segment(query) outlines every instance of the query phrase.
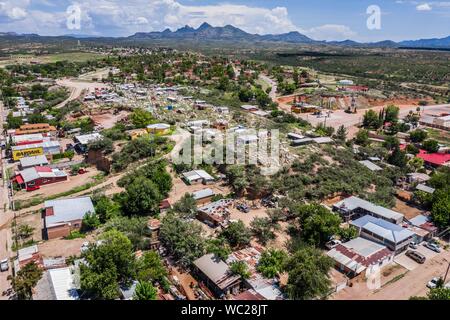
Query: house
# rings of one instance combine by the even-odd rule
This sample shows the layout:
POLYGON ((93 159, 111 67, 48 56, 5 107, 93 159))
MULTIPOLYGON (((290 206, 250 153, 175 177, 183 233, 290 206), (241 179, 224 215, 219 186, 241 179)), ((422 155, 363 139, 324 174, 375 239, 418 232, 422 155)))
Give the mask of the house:
POLYGON ((84 216, 88 213, 96 213, 90 197, 81 197, 77 198, 52 200, 44 202, 44 232, 47 236, 48 239, 53 239, 68 236, 73 230, 80 230, 84 216))
POLYGON ((368 160, 359 161, 359 163, 363 165, 370 170, 374 172, 383 170, 382 168, 372 162, 368 160))
POLYGON ((170 125, 162 123, 158 123, 156 124, 152 124, 147 126, 147 129, 148 133, 155 134, 164 134, 168 133, 170 129, 170 125))
MULTIPOLYGON (((416 157, 423 159, 426 165, 430 167, 434 168, 442 166, 446 166, 450 165, 450 153, 439 153, 441 152, 433 153, 428 153, 426 150, 420 149, 418 154, 416 154, 416 157)), ((399 149, 403 150, 406 148, 406 144, 401 144, 399 149)))
POLYGON ((335 265, 338 270, 350 277, 357 276, 371 266, 376 265, 380 267, 380 268, 392 262, 395 254, 385 246, 369 240, 359 237, 358 237, 345 243, 339 244, 334 248, 327 252, 327 255, 335 261, 335 265))
POLYGON ((17 145, 22 145, 33 144, 42 143, 44 140, 44 136, 40 133, 36 134, 32 134, 20 135, 13 136, 11 137, 12 143, 12 144, 17 145))
POLYGON ((426 240, 435 236, 436 236, 438 229, 433 223, 429 217, 427 216, 421 215, 417 215, 417 216, 409 220, 409 223, 413 226, 420 228, 429 232, 428 238, 427 236, 423 239, 426 240))
POLYGON ((242 105, 241 108, 242 109, 245 111, 250 112, 257 111, 260 109, 256 106, 252 105, 242 105))
POLYGON ((52 269, 45 272, 42 277, 37 284, 33 296, 33 300, 79 300, 78 287, 76 280, 75 271, 76 273, 76 267, 66 267, 64 268, 52 269))
POLYGON ((436 127, 445 129, 449 129, 450 127, 450 115, 445 115, 447 116, 437 117, 433 119, 433 123, 436 127))
POLYGON ((193 262, 194 270, 193 272, 196 277, 206 285, 209 290, 218 298, 222 298, 225 296, 238 293, 241 287, 241 277, 232 273, 228 265, 213 254, 207 254, 193 262))
POLYGON ((237 141, 237 145, 246 145, 254 143, 257 143, 259 139, 257 135, 253 134, 241 134, 243 135, 238 135, 236 141, 237 141))
POLYGON ((33 134, 40 133, 48 135, 52 135, 53 134, 57 131, 55 127, 50 125, 47 123, 39 123, 35 124, 29 124, 21 125, 20 128, 15 130, 15 135, 20 135, 33 134))
POLYGON ((288 133, 287 136, 288 139, 293 140, 300 140, 306 137, 303 137, 305 136, 299 134, 293 133, 288 133))
POLYGON ((234 200, 228 199, 222 199, 215 202, 210 203, 201 207, 197 209, 197 219, 201 221, 214 228, 221 226, 227 226, 230 215, 230 211, 228 209, 232 204, 234 200))
POLYGON ((31 262, 36 263, 41 268, 43 264, 43 260, 37 245, 33 245, 23 248, 19 249, 17 252, 17 258, 14 262, 14 272, 17 273, 22 267, 31 262))
POLYGON ((74 142, 79 143, 82 145, 86 146, 90 143, 94 142, 94 141, 103 139, 103 137, 101 134, 97 133, 89 133, 91 134, 79 135, 74 137, 74 142))
POLYGON ((44 154, 53 155, 61 153, 61 149, 60 142, 58 141, 45 141, 41 144, 43 145, 43 150, 44 154))
POLYGON ((419 184, 416 186, 416 190, 422 191, 427 193, 432 194, 435 192, 435 189, 431 187, 427 186, 424 184, 419 184))
POLYGON ((251 289, 244 291, 237 295, 232 297, 231 300, 242 301, 255 301, 266 300, 264 297, 254 290, 252 289, 251 289))
POLYGON ((66 173, 58 169, 54 169, 49 167, 43 166, 37 166, 35 167, 28 168, 19 172, 13 179, 20 187, 27 189, 31 187, 38 187, 49 184, 65 181, 69 178, 66 173))
POLYGON ((47 159, 44 155, 38 155, 40 156, 35 156, 22 158, 18 161, 20 161, 20 164, 19 165, 22 170, 33 167, 40 166, 44 166, 49 164, 48 160, 47 159))
POLYGON ((205 171, 203 170, 194 170, 182 174, 182 177, 185 182, 190 185, 200 183, 207 184, 213 182, 214 182, 215 179, 205 171))
POLYGON ((260 110, 255 110, 257 111, 251 111, 252 114, 262 117, 266 117, 270 114, 268 112, 260 110))
POLYGON ((261 257, 261 255, 264 249, 258 245, 254 245, 231 253, 226 261, 228 265, 234 262, 240 261, 246 264, 250 275, 248 279, 244 279, 243 282, 248 288, 252 289, 266 300, 281 300, 285 298, 279 287, 279 283, 278 279, 268 279, 262 276, 257 270, 257 266, 261 257))
POLYGON ((333 206, 333 210, 339 212, 343 218, 347 221, 356 219, 366 215, 369 215, 378 218, 380 218, 395 224, 399 224, 403 221, 404 215, 395 211, 374 204, 368 201, 352 196, 341 201, 337 203, 333 206))
POLYGON ((16 161, 20 160, 20 159, 25 157, 43 155, 44 153, 43 144, 41 143, 37 143, 39 144, 32 144, 13 146, 11 147, 12 155, 13 160, 16 161))
POLYGON ((403 227, 380 218, 369 215, 364 216, 350 223, 357 228, 360 236, 367 239, 384 245, 396 254, 397 254, 407 249, 409 244, 414 239, 414 233, 403 227))
POLYGON ((200 205, 210 202, 213 197, 215 196, 215 192, 211 189, 210 188, 206 188, 192 193, 193 198, 196 200, 198 206, 199 205, 200 205))
POLYGON ((409 173, 407 174, 409 183, 414 183, 418 182, 419 183, 423 183, 431 179, 432 178, 428 175, 424 173, 418 173, 414 172, 416 173, 409 173))

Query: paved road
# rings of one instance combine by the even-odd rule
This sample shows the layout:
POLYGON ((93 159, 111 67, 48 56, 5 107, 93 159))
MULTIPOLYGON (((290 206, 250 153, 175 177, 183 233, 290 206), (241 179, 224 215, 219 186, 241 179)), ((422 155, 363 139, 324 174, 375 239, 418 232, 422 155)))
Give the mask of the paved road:
MULTIPOLYGON (((11 231, 9 227, 9 224, 13 218, 13 212, 9 208, 10 199, 9 198, 6 176, 6 160, 2 158, 1 153, 0 154, 0 159, 2 166, 2 177, 0 187, 0 260, 13 257, 13 253, 11 249, 12 240, 11 235, 11 231)), ((10 267, 8 271, 0 273, 0 293, 10 288, 10 283, 7 279, 8 275, 12 274, 12 266, 9 262, 10 267)), ((0 100, 0 134, 3 134, 3 125, 4 121, 3 117, 4 107, 2 102, 0 100)), ((0 300, 8 299, 7 296, 0 295, 0 300)))

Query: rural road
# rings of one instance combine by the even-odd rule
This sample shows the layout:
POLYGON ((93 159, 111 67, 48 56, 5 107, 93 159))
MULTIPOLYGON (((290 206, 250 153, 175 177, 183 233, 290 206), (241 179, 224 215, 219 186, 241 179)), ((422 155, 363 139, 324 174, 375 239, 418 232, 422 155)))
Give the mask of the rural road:
POLYGON ((277 97, 276 94, 278 85, 276 81, 263 74, 260 74, 259 77, 262 80, 268 83, 271 87, 271 92, 269 93, 269 97, 275 102, 277 97))

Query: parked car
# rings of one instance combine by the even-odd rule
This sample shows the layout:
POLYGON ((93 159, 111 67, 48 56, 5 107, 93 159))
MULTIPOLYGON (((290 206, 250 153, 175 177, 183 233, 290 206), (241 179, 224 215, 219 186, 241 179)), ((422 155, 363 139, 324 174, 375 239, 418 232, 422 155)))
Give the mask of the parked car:
POLYGON ((410 241, 409 247, 413 249, 417 249, 418 248, 418 244, 416 242, 412 241, 411 243, 410 241))
POLYGON ((407 256, 418 263, 422 264, 426 261, 426 257, 422 254, 416 251, 410 250, 409 249, 406 253, 406 257, 407 256))
POLYGON ((0 268, 1 272, 7 271, 9 268, 8 260, 7 258, 0 261, 0 268))
POLYGON ((343 243, 339 240, 333 240, 335 239, 328 241, 325 245, 327 249, 331 250, 332 249, 336 247, 337 245, 343 243))
POLYGON ((439 253, 441 252, 440 248, 437 244, 429 242, 427 242, 424 246, 429 249, 435 252, 439 253))
POLYGON ((432 278, 427 284, 427 287, 431 289, 436 288, 439 281, 439 278, 437 277, 432 278))
POLYGON ((250 212, 250 208, 246 205, 242 204, 239 204, 235 207, 240 211, 246 213, 250 212))

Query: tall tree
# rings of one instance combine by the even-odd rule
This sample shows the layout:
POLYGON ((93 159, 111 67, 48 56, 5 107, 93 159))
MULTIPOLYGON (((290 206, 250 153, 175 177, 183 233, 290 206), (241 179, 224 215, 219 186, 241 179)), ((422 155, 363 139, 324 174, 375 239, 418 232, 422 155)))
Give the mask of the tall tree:
POLYGON ((41 279, 43 272, 34 262, 30 262, 21 268, 14 277, 9 275, 7 279, 11 281, 11 285, 19 300, 30 300, 32 297, 33 291, 32 293, 33 288, 37 285, 38 281, 41 279))
POLYGON ((157 300, 157 290, 150 282, 142 281, 136 285, 136 287, 135 292, 133 296, 133 300, 157 300))
POLYGON ((285 269, 288 273, 288 282, 286 288, 286 292, 289 298, 296 300, 306 300, 316 298, 324 298, 329 293, 331 282, 328 274, 334 263, 332 259, 322 254, 319 250, 312 247, 305 247, 300 249, 287 261, 285 269))
POLYGON ((129 215, 153 215, 159 212, 159 205, 163 198, 161 194, 157 185, 152 181, 144 177, 138 177, 129 185, 128 185, 122 199, 122 207, 125 213, 129 215))
POLYGON ((244 224, 240 219, 238 222, 233 222, 229 224, 227 228, 222 231, 221 236, 227 240, 231 247, 236 248, 240 248, 245 246, 249 244, 251 239, 251 232, 244 224))

